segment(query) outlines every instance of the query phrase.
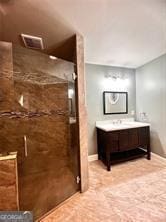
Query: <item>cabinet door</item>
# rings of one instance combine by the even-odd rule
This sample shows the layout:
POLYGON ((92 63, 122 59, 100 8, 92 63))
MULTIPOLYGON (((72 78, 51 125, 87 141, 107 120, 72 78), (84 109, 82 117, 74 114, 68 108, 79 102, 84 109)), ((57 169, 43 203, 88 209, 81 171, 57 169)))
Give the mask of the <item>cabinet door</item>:
POLYGON ((103 131, 99 129, 97 129, 97 144, 99 159, 100 157, 104 152, 105 144, 105 135, 104 131, 103 131))
POLYGON ((118 132, 109 132, 111 133, 107 133, 107 141, 106 139, 107 146, 109 143, 109 148, 111 152, 117 152, 118 150, 118 144, 119 136, 118 132))
POLYGON ((129 144, 128 148, 131 149, 137 148, 139 145, 139 136, 138 129, 130 129, 129 131, 128 129, 129 137, 129 144))
POLYGON ((149 141, 149 127, 141 127, 143 128, 139 128, 139 146, 143 147, 147 145, 149 141))
POLYGON ((119 151, 121 151, 128 150, 129 146, 129 135, 128 130, 123 130, 119 132, 119 151))

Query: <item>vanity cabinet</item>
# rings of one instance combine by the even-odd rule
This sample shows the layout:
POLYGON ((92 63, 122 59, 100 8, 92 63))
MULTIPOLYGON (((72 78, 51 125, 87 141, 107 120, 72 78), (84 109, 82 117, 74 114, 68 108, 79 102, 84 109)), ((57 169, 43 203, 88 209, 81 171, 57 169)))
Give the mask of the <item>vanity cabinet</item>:
POLYGON ((142 127, 144 128, 140 128, 138 129, 139 133, 139 146, 144 147, 148 144, 149 140, 149 127, 142 127))
POLYGON ((120 130, 118 134, 117 132, 118 137, 118 141, 119 145, 118 150, 119 151, 127 150, 129 147, 129 139, 128 134, 129 134, 127 130, 122 130, 121 132, 120 130))
POLYGON ((138 149, 138 148, 142 150, 142 148, 147 150, 143 153, 147 155, 147 159, 150 159, 150 130, 149 126, 144 126, 146 127, 134 128, 127 129, 112 131, 105 131, 101 129, 97 128, 97 133, 98 153, 99 159, 104 161, 103 162, 107 165, 107 170, 110 171, 111 165, 111 156, 115 153, 120 153, 120 151, 123 157, 123 151, 125 157, 125 151, 133 150, 138 149))

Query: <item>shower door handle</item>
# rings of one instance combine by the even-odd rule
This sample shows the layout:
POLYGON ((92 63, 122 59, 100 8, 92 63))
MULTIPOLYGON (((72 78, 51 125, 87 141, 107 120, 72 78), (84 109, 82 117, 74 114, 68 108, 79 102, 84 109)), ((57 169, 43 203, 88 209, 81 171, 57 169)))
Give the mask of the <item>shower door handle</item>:
POLYGON ((74 81, 78 78, 77 77, 76 73, 72 73, 72 77, 74 81))
POLYGON ((28 155, 27 142, 27 138, 25 134, 24 137, 24 153, 26 158, 28 155))

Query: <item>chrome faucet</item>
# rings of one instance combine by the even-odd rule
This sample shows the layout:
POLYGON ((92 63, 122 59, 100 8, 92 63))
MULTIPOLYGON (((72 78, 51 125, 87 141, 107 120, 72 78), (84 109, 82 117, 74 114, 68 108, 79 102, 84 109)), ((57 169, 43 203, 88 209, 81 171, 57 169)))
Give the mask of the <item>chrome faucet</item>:
POLYGON ((117 119, 116 122, 114 119, 113 124, 122 124, 122 120, 121 119, 117 119))
POLYGON ((120 120, 119 118, 117 121, 118 124, 121 124, 122 122, 121 118, 120 120))

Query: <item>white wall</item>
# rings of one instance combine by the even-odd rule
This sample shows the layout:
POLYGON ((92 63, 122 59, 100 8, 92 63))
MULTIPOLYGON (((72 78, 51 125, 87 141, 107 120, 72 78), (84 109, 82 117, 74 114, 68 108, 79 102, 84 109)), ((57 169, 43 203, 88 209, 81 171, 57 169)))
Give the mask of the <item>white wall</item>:
POLYGON ((151 124, 151 143, 152 151, 166 158, 166 54, 141 67, 136 70, 136 101, 137 119, 140 119, 140 112, 146 112, 148 119, 151 124))
POLYGON ((90 64, 86 64, 85 68, 86 74, 86 97, 87 101, 88 121, 88 137, 89 155, 96 154, 97 152, 97 142, 96 133, 95 122, 100 120, 120 118, 133 117, 131 114, 131 111, 136 109, 136 104, 135 97, 136 99, 135 82, 135 70, 133 69, 121 68, 108 66, 94 65, 90 64), (127 91, 128 93, 128 98, 129 110, 128 114, 110 115, 104 115, 103 112, 103 91, 105 91, 106 90, 112 90, 127 91), (109 80, 104 76, 107 74, 120 74, 127 74, 127 79, 128 77, 129 82, 128 86, 120 88, 117 86, 119 88, 115 89, 110 83, 109 80))

